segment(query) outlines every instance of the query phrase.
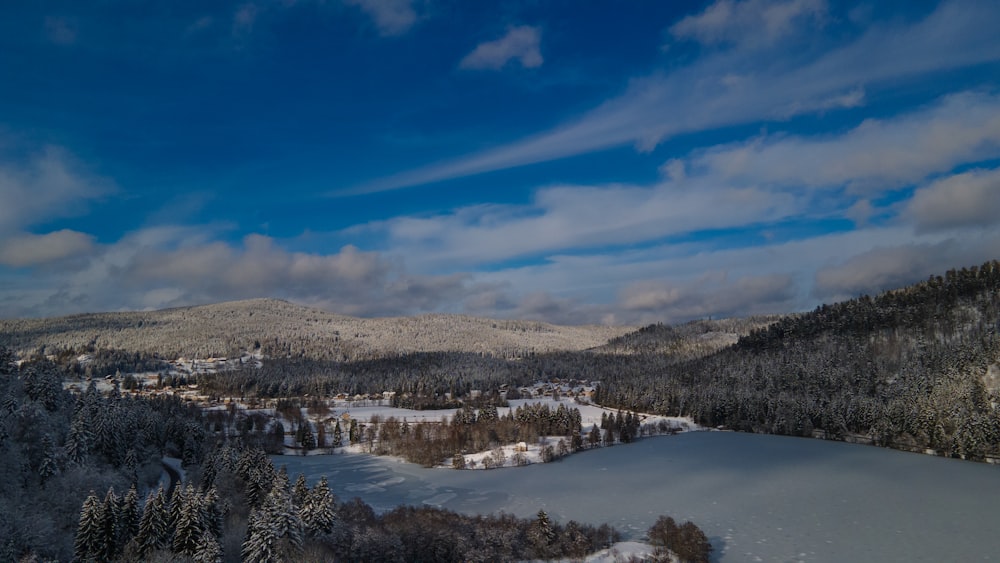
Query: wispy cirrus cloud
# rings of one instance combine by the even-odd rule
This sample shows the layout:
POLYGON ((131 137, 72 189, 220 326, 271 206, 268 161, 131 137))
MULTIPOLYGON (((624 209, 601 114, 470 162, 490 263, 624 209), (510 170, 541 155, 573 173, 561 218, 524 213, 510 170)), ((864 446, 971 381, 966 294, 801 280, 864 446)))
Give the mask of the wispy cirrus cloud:
POLYGON ((674 38, 695 40, 708 45, 731 43, 742 45, 749 44, 771 43, 785 36, 822 22, 827 16, 827 3, 823 0, 747 0, 739 2, 732 0, 718 0, 699 13, 687 16, 670 27, 670 33, 674 38))
POLYGON ((524 68, 535 68, 541 66, 544 61, 540 51, 540 31, 537 27, 527 26, 511 27, 504 36, 498 39, 480 44, 460 61, 459 67, 463 69, 492 70, 499 70, 515 59, 524 68))
POLYGON ((925 107, 884 119, 868 119, 843 134, 805 137, 777 135, 710 148, 699 152, 690 162, 690 167, 715 176, 723 182, 764 183, 785 186, 824 187, 847 185, 859 193, 889 189, 920 182, 930 175, 948 172, 957 165, 1000 156, 1000 96, 981 92, 964 92, 949 95, 925 107))
POLYGON ((946 2, 917 22, 877 24, 837 47, 790 57, 784 51, 769 58, 739 50, 727 50, 702 57, 687 66, 666 73, 658 72, 633 80, 625 92, 568 123, 508 145, 379 179, 358 188, 351 193, 379 192, 553 160, 630 144, 647 151, 669 136, 758 121, 783 120, 793 116, 840 107, 853 107, 859 103, 859 88, 879 87, 888 82, 1000 60, 1000 41, 994 31, 1000 26, 1000 9, 974 0, 957 0, 946 2))
POLYGON ((444 266, 470 266, 573 249, 637 243, 693 231, 726 228, 750 223, 780 220, 798 209, 794 195, 763 191, 753 188, 730 188, 695 182, 688 185, 660 184, 650 187, 614 185, 608 186, 560 186, 539 190, 530 206, 490 205, 463 207, 446 214, 427 217, 401 217, 356 228, 384 234, 392 247, 407 255, 423 256, 422 262, 444 266))
MULTIPOLYGON (((891 189, 923 183, 960 165, 1000 156, 1000 96, 979 92, 951 94, 924 107, 883 120, 868 120, 837 135, 793 136, 778 134, 693 151, 691 155, 664 164, 664 180, 650 185, 550 186, 538 189, 530 203, 521 205, 484 204, 457 208, 445 213, 426 216, 402 216, 353 228, 357 231, 374 232, 386 237, 388 246, 437 266, 461 264, 466 267, 501 260, 519 259, 578 249, 649 243, 671 236, 721 229, 750 228, 815 213, 816 200, 823 201, 822 214, 864 222, 876 212, 869 199, 891 189)), ((974 204, 989 197, 989 177, 967 188, 950 182, 918 192, 918 203, 949 197, 956 189, 969 192, 959 200, 989 216, 992 206, 974 204)), ((932 224, 918 206, 911 214, 925 226, 932 224)))

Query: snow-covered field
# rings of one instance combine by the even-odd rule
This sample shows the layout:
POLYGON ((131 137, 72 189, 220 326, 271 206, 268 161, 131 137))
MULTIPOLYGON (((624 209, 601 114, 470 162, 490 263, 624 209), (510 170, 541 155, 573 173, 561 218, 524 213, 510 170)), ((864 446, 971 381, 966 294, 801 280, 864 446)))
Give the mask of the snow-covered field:
MULTIPOLYGON (((444 420, 450 421, 457 409, 424 410, 401 409, 386 405, 372 404, 361 406, 350 406, 357 402, 339 401, 333 404, 330 412, 324 418, 354 419, 363 424, 370 424, 373 419, 384 420, 391 417, 412 423, 423 422, 438 423, 444 420)), ((511 444, 485 451, 464 455, 467 469, 486 469, 489 465, 485 461, 491 457, 489 466, 495 468, 543 463, 543 452, 546 446, 556 447, 560 440, 570 441, 570 436, 545 436, 538 441, 522 445, 511 444), (503 453, 497 455, 497 450, 503 453)), ((497 412, 501 416, 512 413, 519 407, 538 404, 546 405, 555 411, 560 405, 580 410, 584 436, 595 425, 599 427, 603 415, 614 415, 619 411, 590 404, 578 403, 571 399, 556 400, 551 397, 512 400, 509 407, 500 407, 497 412)), ((649 414, 640 414, 642 425, 655 429, 662 421, 676 432, 705 430, 688 417, 667 417, 649 414)), ((339 449, 350 453, 367 453, 370 447, 367 443, 343 446, 339 449)), ((301 451, 294 449, 291 436, 286 436, 286 455, 303 455, 301 451)), ((452 468, 452 459, 442 460, 440 467, 452 468)), ((321 455, 330 451, 318 449, 304 455, 321 455)), ((279 418, 285 427, 290 428, 292 422, 279 418)), ((303 416, 308 417, 307 409, 302 409, 303 416)), ((274 410, 266 410, 269 415, 275 415, 274 410)))

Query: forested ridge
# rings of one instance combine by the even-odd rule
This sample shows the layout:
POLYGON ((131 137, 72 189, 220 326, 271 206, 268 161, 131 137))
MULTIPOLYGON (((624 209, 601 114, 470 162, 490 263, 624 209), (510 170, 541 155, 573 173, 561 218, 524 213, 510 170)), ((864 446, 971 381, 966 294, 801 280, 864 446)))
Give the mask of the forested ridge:
POLYGON ((323 361, 361 361, 414 353, 463 352, 506 358, 513 358, 560 350, 580 350, 601 345, 610 338, 630 332, 630 327, 604 326, 562 326, 533 321, 499 320, 459 315, 430 314, 411 317, 387 318, 355 318, 274 299, 253 299, 240 301, 145 312, 93 313, 46 319, 0 319, 0 344, 23 355, 90 354, 102 350, 120 351, 148 358, 174 359, 179 358, 238 357, 247 350, 260 349, 270 358, 304 358, 323 361))
POLYGON ((749 431, 858 440, 889 446, 978 459, 1000 456, 1000 333, 1000 263, 994 261, 975 267, 951 271, 906 288, 820 307, 810 313, 787 317, 740 338, 737 344, 712 355, 643 373, 636 370, 608 370, 595 400, 604 405, 674 415, 690 415, 703 424, 749 431))
MULTIPOLYGON (((234 322, 233 333, 262 346, 266 359, 262 368, 248 367, 196 377, 203 392, 217 396, 258 397, 329 397, 336 393, 367 394, 395 391, 396 400, 414 408, 456 404, 476 389, 489 397, 501 390, 554 379, 600 381, 595 400, 606 407, 674 416, 690 416, 702 424, 747 431, 843 439, 980 460, 1000 455, 1000 425, 997 408, 1000 373, 998 342, 1000 267, 995 260, 980 266, 953 270, 906 288, 821 306, 811 312, 794 315, 728 320, 702 320, 676 326, 652 325, 585 350, 522 351, 523 357, 450 350, 403 350, 347 361, 328 357, 320 340, 293 353, 297 340, 260 340, 262 335, 234 322)), ((97 350, 92 353, 87 369, 95 375, 116 370, 162 368, 163 361, 135 350, 97 350)), ((238 320, 252 318, 253 308, 245 302, 194 311, 238 320)), ((496 330, 546 334, 546 325, 509 323, 496 330)), ((70 350, 53 356, 70 373, 83 371, 70 350)), ((294 311, 261 299, 269 315, 294 311)), ((458 340, 463 338, 425 335, 423 342, 458 340)), ((220 327, 219 341, 230 339, 220 327)), ((45 333, 56 342, 59 334, 45 333)), ((477 319, 477 326, 493 326, 477 319)))
MULTIPOLYGON (((237 437, 220 430, 201 410, 174 397, 150 398, 125 396, 116 388, 101 394, 93 384, 77 395, 63 389, 64 370, 52 361, 37 358, 17 365, 8 349, 0 348, 0 509, 0 561, 67 561, 90 562, 137 561, 205 562, 342 561, 499 561, 580 558, 620 539, 610 526, 554 521, 541 509, 534 518, 517 518, 506 514, 470 516, 430 507, 402 507, 380 514, 358 499, 342 501, 332 494, 326 477, 309 487, 301 475, 293 483, 284 471, 276 469, 256 443, 266 436, 244 431, 237 437), (183 483, 160 483, 162 456, 179 457, 186 473, 183 483)), ((672 560, 669 550, 691 561, 706 561, 712 548, 703 532, 690 522, 678 526, 671 518, 661 518, 649 533, 660 561, 672 560)), ((554 417, 544 409, 536 413, 517 413, 529 427, 564 418, 562 432, 580 421, 562 408, 554 417)), ((457 424, 468 425, 467 440, 479 439, 468 408, 457 424)), ((552 428, 537 427, 534 432, 549 432, 552 428)), ((398 447, 388 439, 384 447, 398 447)))
POLYGON ((105 396, 92 387, 75 396, 62 389, 64 373, 54 363, 41 360, 26 363, 18 368, 8 350, 0 349, 0 517, 0 561, 19 561, 27 555, 37 557, 28 561, 68 561, 73 558, 75 533, 81 506, 89 491, 117 490, 123 496, 155 486, 162 472, 161 460, 164 455, 181 457, 193 464, 201 458, 204 433, 200 410, 174 397, 129 399, 115 392, 105 396))

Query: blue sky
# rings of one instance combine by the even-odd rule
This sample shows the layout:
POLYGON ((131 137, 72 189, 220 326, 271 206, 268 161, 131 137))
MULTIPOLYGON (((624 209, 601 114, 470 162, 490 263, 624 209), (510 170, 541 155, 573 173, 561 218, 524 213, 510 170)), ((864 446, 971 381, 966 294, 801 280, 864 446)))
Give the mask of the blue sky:
POLYGON ((278 297, 351 315, 376 316, 441 312, 538 319, 561 323, 640 323, 793 311, 925 279, 928 275, 1000 257, 1000 3, 983 1, 837 3, 829 0, 717 0, 713 2, 459 2, 439 0, 308 0, 217 2, 101 1, 4 3, 0 17, 0 317, 159 308, 255 297, 278 297))

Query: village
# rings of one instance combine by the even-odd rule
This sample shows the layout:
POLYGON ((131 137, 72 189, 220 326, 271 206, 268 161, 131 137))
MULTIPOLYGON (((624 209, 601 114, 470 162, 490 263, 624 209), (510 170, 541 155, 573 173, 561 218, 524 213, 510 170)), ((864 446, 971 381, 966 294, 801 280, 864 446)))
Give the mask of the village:
MULTIPOLYGON (((443 422, 450 422, 465 402, 482 405, 486 397, 483 390, 472 389, 461 400, 446 392, 439 399, 458 406, 454 408, 418 409, 400 407, 410 397, 390 390, 367 394, 339 392, 326 397, 310 396, 271 398, 207 395, 198 385, 198 376, 223 372, 249 366, 262 367, 264 356, 256 351, 233 358, 177 359, 166 361, 163 370, 134 373, 116 373, 81 381, 67 381, 64 387, 77 394, 93 384, 100 393, 116 393, 130 397, 175 397, 204 411, 216 430, 230 437, 242 436, 251 429, 269 438, 269 453, 285 455, 319 455, 339 453, 385 454, 385 449, 377 446, 385 423, 404 425, 439 425, 443 422)), ((580 434, 591 438, 583 445, 591 447, 613 445, 618 439, 604 437, 607 418, 621 417, 621 411, 605 408, 592 403, 598 381, 554 379, 525 386, 500 385, 500 389, 488 392, 501 404, 495 409, 500 417, 530 406, 554 413, 569 408, 579 411, 580 434)), ((440 460, 439 466, 466 469, 490 469, 551 461, 580 449, 571 447, 574 437, 566 435, 540 435, 530 441, 520 440, 440 460)), ((667 434, 701 429, 692 419, 644 414, 636 414, 638 432, 642 435, 667 434)), ((76 360, 85 364, 89 359, 82 355, 76 360)))

